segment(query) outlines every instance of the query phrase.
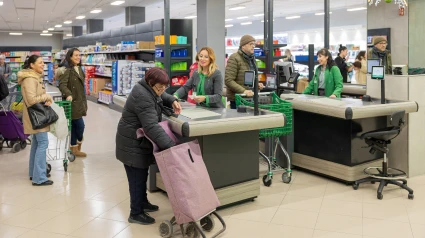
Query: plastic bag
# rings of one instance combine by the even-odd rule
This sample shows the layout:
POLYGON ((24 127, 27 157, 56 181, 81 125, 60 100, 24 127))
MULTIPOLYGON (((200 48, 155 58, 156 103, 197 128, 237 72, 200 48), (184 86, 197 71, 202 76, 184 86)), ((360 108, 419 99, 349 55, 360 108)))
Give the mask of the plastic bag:
POLYGON ((58 120, 50 126, 50 133, 52 133, 57 139, 61 140, 65 139, 68 134, 68 130, 67 119, 65 115, 64 109, 58 105, 52 102, 51 107, 55 112, 58 116, 58 120))

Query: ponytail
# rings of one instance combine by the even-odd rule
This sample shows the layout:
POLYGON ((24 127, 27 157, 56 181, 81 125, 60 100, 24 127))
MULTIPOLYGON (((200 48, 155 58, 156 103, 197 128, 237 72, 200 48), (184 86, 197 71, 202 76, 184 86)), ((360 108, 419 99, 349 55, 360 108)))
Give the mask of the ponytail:
POLYGON ((346 47, 341 44, 340 44, 338 56, 339 56, 341 52, 347 49, 347 47, 346 47))
POLYGON ((29 69, 31 68, 31 64, 34 64, 38 59, 39 58, 41 57, 37 55, 33 55, 29 56, 28 58, 28 55, 24 63, 23 68, 24 69, 29 69))

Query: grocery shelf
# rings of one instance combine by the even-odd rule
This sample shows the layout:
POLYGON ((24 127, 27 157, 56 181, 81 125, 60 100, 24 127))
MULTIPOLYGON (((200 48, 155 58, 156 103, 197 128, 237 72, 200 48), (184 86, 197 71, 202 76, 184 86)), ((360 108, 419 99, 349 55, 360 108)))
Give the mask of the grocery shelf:
POLYGON ((112 77, 112 74, 107 74, 93 73, 98 76, 108 77, 112 77))
POLYGON ((153 49, 138 49, 136 50, 117 51, 109 51, 93 52, 85 52, 81 54, 104 54, 121 53, 135 53, 139 52, 150 53, 155 53, 155 50, 153 49))

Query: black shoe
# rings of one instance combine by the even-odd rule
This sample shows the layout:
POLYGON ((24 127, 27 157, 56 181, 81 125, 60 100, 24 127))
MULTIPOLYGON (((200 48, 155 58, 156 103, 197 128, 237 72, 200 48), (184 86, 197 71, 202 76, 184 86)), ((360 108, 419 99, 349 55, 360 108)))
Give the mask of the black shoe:
POLYGON ((155 223, 155 219, 151 217, 148 213, 141 213, 143 214, 135 215, 131 215, 131 213, 128 219, 128 222, 131 223, 135 223, 144 225, 148 225, 153 224, 155 223))
POLYGON ((31 184, 34 186, 42 186, 53 185, 54 182, 50 180, 48 180, 40 184, 34 183, 31 184))
MULTIPOLYGON (((46 177, 49 178, 51 177, 51 174, 47 174, 46 177)), ((32 177, 30 177, 30 180, 32 180, 32 177)))
POLYGON ((159 207, 156 205, 151 204, 149 201, 147 203, 143 203, 143 206, 144 212, 154 212, 159 210, 159 207))

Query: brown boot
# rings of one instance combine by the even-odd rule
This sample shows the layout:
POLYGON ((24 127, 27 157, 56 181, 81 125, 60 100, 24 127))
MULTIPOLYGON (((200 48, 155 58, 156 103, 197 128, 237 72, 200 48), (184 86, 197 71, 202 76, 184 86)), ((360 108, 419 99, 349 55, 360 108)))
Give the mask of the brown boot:
POLYGON ((76 146, 70 146, 71 152, 77 157, 86 157, 86 154, 79 151, 78 149, 78 145, 74 145, 76 146))
POLYGON ((82 140, 81 142, 77 141, 78 150, 81 155, 81 157, 86 157, 87 155, 87 154, 81 151, 82 144, 82 140))

